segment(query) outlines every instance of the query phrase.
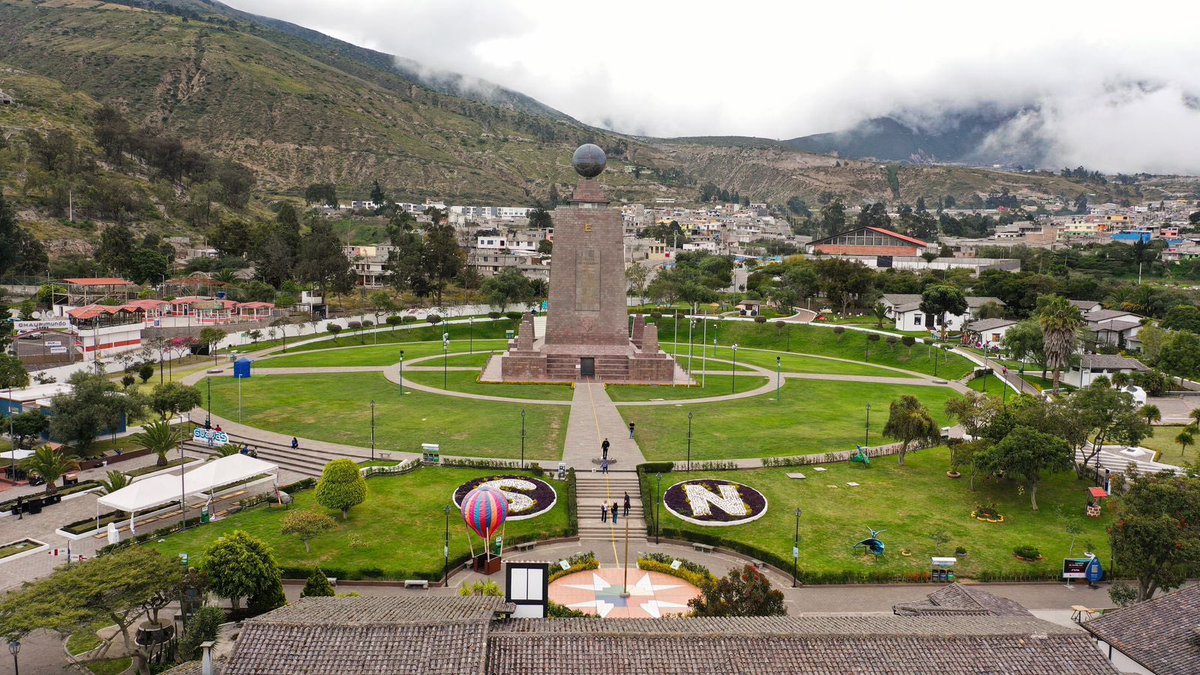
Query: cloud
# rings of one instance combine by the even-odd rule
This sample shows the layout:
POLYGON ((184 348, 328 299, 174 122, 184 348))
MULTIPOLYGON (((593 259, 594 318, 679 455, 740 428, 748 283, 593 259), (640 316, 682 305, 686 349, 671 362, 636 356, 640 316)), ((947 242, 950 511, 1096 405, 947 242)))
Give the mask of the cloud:
POLYGON ((456 72, 520 91, 590 124, 644 135, 748 135, 783 138, 844 129, 869 117, 896 114, 931 129, 944 122, 944 112, 987 106, 994 110, 1026 111, 988 142, 1048 146, 1042 159, 1050 165, 1081 164, 1106 170, 1200 172, 1200 156, 1187 157, 1200 135, 1200 44, 1190 33, 1200 17, 1200 6, 1151 0, 1139 3, 1093 2, 1083 12, 1076 4, 1013 0, 1000 5, 928 0, 923 2, 781 3, 774 0, 711 1, 617 0, 566 3, 548 0, 362 0, 334 4, 320 0, 230 0, 237 8, 298 23, 348 41, 416 60, 433 72, 456 72))

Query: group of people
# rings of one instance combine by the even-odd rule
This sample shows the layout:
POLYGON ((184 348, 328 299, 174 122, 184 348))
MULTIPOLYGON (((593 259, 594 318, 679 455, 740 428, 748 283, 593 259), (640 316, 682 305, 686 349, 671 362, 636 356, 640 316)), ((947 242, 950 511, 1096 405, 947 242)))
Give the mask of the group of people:
MULTIPOLYGON (((608 522, 608 518, 611 513, 613 525, 618 524, 618 516, 621 510, 619 503, 614 501, 610 507, 605 504, 601 504, 601 516, 602 522, 608 522)), ((623 502, 623 517, 628 518, 631 508, 631 499, 627 492, 625 492, 623 502)))

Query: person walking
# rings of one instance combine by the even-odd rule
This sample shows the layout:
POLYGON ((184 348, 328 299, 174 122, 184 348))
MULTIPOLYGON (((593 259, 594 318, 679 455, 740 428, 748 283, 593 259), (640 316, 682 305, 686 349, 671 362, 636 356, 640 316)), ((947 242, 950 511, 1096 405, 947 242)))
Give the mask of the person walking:
POLYGON ((607 513, 608 515, 607 505, 601 504, 600 509, 601 507, 601 514, 602 522, 605 523, 607 522, 607 513))
POLYGON ((601 469, 603 474, 607 474, 608 472, 609 463, 607 459, 603 459, 601 463, 601 469))
POLYGON ((602 459, 607 461, 610 445, 609 439, 605 438, 602 443, 602 459))
POLYGON ((635 435, 635 423, 630 421, 629 426, 629 439, 633 439, 635 435))
POLYGON ((294 436, 291 440, 291 447, 293 450, 297 450, 299 446, 298 439, 294 436))
POLYGON ((612 510, 613 524, 616 525, 618 520, 618 503, 614 501, 612 505, 612 510))
POLYGON ((631 508, 631 501, 627 491, 624 494, 623 509, 623 513, 624 517, 628 518, 631 508))

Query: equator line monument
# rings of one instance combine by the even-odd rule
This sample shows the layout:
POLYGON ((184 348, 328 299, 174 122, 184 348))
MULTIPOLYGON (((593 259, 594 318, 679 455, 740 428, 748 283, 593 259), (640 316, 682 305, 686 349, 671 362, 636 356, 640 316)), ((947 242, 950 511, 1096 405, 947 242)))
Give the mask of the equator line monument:
POLYGON ((620 209, 610 207, 603 188, 595 179, 606 167, 606 156, 600 147, 587 143, 575 151, 572 162, 581 179, 568 205, 554 209, 554 247, 552 256, 546 336, 536 337, 532 315, 524 315, 517 338, 510 343, 507 353, 496 356, 485 371, 484 380, 511 382, 569 382, 591 380, 607 382, 669 384, 690 381, 670 356, 659 349, 657 326, 646 324, 643 316, 635 317, 633 335, 629 335, 622 221, 620 209))

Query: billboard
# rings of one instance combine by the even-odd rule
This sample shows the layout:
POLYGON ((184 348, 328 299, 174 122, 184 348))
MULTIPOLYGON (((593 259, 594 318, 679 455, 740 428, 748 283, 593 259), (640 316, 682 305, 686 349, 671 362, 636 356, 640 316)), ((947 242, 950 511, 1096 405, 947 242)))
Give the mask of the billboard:
POLYGON ((70 320, 63 318, 57 319, 34 321, 13 321, 14 329, 17 333, 23 333, 41 330, 67 330, 71 328, 70 320))

